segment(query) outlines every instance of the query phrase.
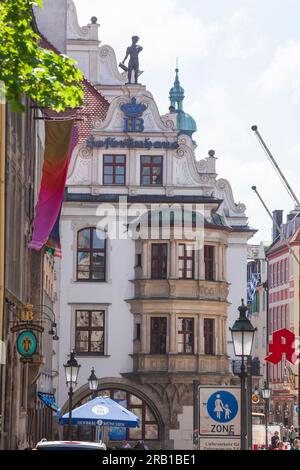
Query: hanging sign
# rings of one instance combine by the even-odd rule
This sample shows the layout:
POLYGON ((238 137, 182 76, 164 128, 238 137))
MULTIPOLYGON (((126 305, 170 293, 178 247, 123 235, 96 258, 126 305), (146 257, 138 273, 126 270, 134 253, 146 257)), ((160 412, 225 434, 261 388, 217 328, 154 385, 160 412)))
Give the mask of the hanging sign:
POLYGON ((259 395, 254 393, 253 395, 252 393, 252 403, 255 404, 259 403, 260 402, 260 398, 259 395))
POLYGON ((276 331, 272 333, 272 343, 269 344, 269 350, 270 354, 265 358, 265 360, 275 365, 282 361, 284 354, 286 359, 286 360, 295 365, 297 359, 297 355, 295 349, 295 334, 287 329, 282 329, 276 331))
POLYGON ((37 339, 33 331, 29 330, 24 330, 26 331, 21 332, 18 337, 17 340, 17 349, 20 355, 25 358, 29 358, 34 354, 35 354, 37 347, 37 339))

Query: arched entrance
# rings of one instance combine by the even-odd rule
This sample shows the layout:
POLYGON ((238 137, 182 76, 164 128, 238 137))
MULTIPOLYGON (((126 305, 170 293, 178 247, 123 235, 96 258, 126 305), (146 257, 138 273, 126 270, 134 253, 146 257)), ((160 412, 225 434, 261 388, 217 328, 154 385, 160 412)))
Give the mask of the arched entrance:
MULTIPOLYGON (((106 442, 110 447, 119 446, 122 440, 126 440, 133 444, 140 440, 146 441, 150 448, 160 448, 159 442, 162 438, 163 433, 161 419, 154 405, 142 394, 126 387, 120 384, 112 386, 107 385, 104 389, 97 391, 97 396, 107 396, 111 398, 127 409, 132 412, 140 418, 140 428, 121 429, 117 428, 109 428, 106 432, 106 442)), ((95 427, 91 426, 74 426, 72 430, 72 438, 77 440, 88 441, 95 441, 95 427)), ((73 408, 76 408, 92 399, 91 392, 87 389, 85 394, 81 394, 81 398, 74 402, 73 408)), ((66 434, 66 428, 63 433, 66 434)))

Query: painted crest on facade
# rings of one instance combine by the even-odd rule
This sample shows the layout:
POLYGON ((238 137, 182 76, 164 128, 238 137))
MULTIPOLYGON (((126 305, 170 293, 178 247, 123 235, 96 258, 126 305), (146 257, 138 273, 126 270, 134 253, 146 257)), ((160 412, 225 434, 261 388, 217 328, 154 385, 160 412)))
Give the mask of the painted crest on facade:
POLYGON ((144 132, 144 121, 141 117, 148 107, 142 103, 138 104, 134 96, 129 103, 124 104, 119 107, 125 113, 124 122, 124 132, 144 132))

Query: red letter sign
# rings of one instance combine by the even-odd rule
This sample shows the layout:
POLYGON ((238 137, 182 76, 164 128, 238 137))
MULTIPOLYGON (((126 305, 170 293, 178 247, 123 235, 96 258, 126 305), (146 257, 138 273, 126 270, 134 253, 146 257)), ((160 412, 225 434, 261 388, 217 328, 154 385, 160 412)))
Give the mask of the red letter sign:
POLYGON ((285 352, 286 358, 290 363, 295 364, 297 357, 295 351, 295 334, 290 331, 286 329, 282 329, 277 331, 273 332, 272 337, 272 342, 269 346, 269 351, 271 354, 265 358, 265 360, 274 364, 277 364, 282 361, 282 357, 285 352))

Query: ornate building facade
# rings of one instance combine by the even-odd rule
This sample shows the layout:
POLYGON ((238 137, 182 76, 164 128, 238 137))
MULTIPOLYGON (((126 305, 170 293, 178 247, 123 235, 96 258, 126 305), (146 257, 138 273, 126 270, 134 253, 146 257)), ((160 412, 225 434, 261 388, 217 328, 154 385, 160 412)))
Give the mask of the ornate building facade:
MULTIPOLYGON (((269 268, 269 305, 268 326, 269 340, 272 340, 272 332, 286 328, 294 333, 297 339, 299 335, 299 300, 300 268, 291 251, 292 249, 296 258, 300 260, 300 219, 298 210, 293 210, 287 216, 286 223, 282 222, 282 211, 275 211, 281 214, 278 224, 281 228, 282 234, 275 230, 273 242, 267 251, 267 257, 269 268), (287 240, 291 248, 287 247, 287 240)), ((297 412, 298 402, 299 367, 288 362, 284 357, 278 365, 268 364, 268 375, 272 390, 272 396, 270 414, 270 419, 287 427, 294 425, 298 427, 298 416, 297 412)))
MULTIPOLYGON (((63 257, 57 268, 59 281, 56 314, 59 319, 59 352, 58 399, 63 412, 68 410, 67 389, 65 383, 63 366, 71 350, 75 350, 81 367, 78 384, 74 397, 74 407, 91 398, 87 380, 93 366, 99 379, 98 395, 108 394, 140 417, 142 427, 126 431, 127 435, 110 430, 110 440, 121 440, 126 437, 130 440, 145 439, 151 448, 193 448, 193 380, 205 384, 229 385, 231 378, 228 350, 228 328, 237 316, 236 309, 246 292, 247 241, 254 232, 248 226, 244 204, 235 204, 230 183, 226 180, 217 178, 215 153, 211 150, 207 158, 196 160, 196 145, 192 137, 196 129, 195 121, 183 109, 184 91, 179 82, 179 71, 176 70, 175 82, 170 92, 170 108, 168 114, 161 116, 154 98, 144 85, 127 85, 127 74, 119 72, 114 50, 106 45, 99 47, 97 18, 85 27, 79 27, 73 2, 68 1, 66 51, 78 61, 86 76, 108 103, 104 118, 96 112, 78 127, 88 128, 87 139, 78 143, 71 159, 61 220, 61 237, 63 257), (187 234, 183 229, 187 224, 192 228, 187 234)), ((77 428, 77 437, 93 439, 93 429, 77 428)))

